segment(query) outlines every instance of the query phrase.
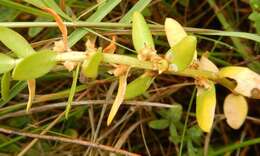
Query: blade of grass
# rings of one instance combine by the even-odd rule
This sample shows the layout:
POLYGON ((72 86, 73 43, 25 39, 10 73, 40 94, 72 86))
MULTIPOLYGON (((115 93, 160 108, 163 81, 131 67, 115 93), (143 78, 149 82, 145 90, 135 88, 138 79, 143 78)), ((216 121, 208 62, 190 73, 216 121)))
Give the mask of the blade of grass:
POLYGON ((239 143, 235 143, 231 145, 226 146, 212 153, 209 153, 209 156, 212 156, 223 155, 224 153, 231 152, 234 150, 244 147, 256 144, 260 144, 260 138, 256 138, 242 142, 238 144, 239 143))
POLYGON ((17 96, 21 91, 27 87, 27 82, 25 81, 20 81, 18 82, 11 88, 9 96, 6 100, 7 101, 1 100, 0 101, 0 107, 2 107, 6 104, 13 98, 17 96))
POLYGON ((120 23, 124 23, 129 24, 131 22, 133 13, 137 11, 137 12, 141 12, 143 9, 147 7, 147 5, 152 1, 150 0, 140 0, 124 15, 125 16, 121 18, 119 22, 120 23))
MULTIPOLYGON (((121 1, 122 0, 108 0, 100 6, 95 13, 90 16, 86 21, 89 22, 100 22, 107 14, 111 12, 113 8, 117 6, 121 1)), ((70 47, 77 43, 78 41, 88 33, 88 31, 84 29, 78 29, 76 30, 70 34, 69 39, 69 45, 70 47)))
POLYGON ((190 112, 191 110, 192 104, 194 100, 196 93, 195 95, 196 91, 196 88, 194 88, 193 91, 189 104, 186 117, 185 120, 184 126, 181 138, 180 148, 179 152, 179 156, 182 156, 182 151, 184 143, 184 139, 187 128, 188 121, 190 112))
POLYGON ((34 15, 43 17, 52 19, 52 16, 51 16, 43 11, 40 10, 32 7, 26 6, 22 4, 20 4, 16 2, 14 2, 10 0, 0 0, 0 5, 7 7, 8 7, 18 10, 29 13, 34 15))
POLYGON ((69 95, 68 101, 65 112, 65 118, 68 119, 69 114, 71 107, 72 102, 76 91, 77 82, 79 73, 80 65, 79 63, 76 68, 76 71, 73 72, 73 80, 69 95))

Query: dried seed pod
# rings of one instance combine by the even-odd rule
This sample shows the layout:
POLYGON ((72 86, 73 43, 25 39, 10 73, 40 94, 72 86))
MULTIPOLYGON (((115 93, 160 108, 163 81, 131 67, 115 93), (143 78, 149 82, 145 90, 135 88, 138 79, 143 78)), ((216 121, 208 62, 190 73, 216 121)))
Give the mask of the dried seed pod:
POLYGON ((225 67, 220 70, 218 74, 220 78, 230 78, 235 80, 237 84, 235 88, 234 87, 234 91, 244 96, 252 98, 260 99, 260 78, 259 74, 256 73, 249 69, 250 68, 235 66, 228 66, 230 67, 225 67))
POLYGON ((99 66, 101 62, 103 57, 102 52, 103 51, 99 48, 96 52, 91 52, 88 57, 88 59, 83 62, 82 67, 82 72, 84 75, 84 76, 92 78, 96 78, 98 74, 98 72, 99 66))
POLYGON ((210 132, 211 129, 213 124, 215 113, 216 99, 215 86, 213 82, 208 80, 209 86, 208 88, 198 87, 197 88, 196 108, 196 116, 198 124, 201 129, 206 132, 210 132))
POLYGON ((166 59, 172 64, 173 64, 177 66, 177 71, 179 71, 183 70, 189 66, 193 61, 194 55, 196 48, 197 41, 196 37, 192 36, 187 36, 177 44, 170 49, 166 54, 166 59))
POLYGON ((132 38, 135 50, 139 53, 144 49, 146 48, 150 48, 154 49, 155 48, 151 32, 142 14, 138 12, 134 12, 132 19, 133 23, 132 24, 132 38))
POLYGON ((226 120, 229 126, 234 129, 238 129, 241 127, 245 120, 247 115, 248 109, 248 107, 246 99, 242 96, 240 95, 230 94, 225 98, 224 105, 224 114, 227 120, 226 120))

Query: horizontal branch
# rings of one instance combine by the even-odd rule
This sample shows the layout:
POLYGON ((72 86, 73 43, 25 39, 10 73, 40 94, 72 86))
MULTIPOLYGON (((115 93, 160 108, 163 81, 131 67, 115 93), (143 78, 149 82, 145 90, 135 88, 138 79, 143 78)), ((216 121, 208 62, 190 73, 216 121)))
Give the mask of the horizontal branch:
MULTIPOLYGON (((117 64, 121 64, 128 65, 135 68, 146 69, 151 70, 158 71, 157 67, 152 63, 147 61, 142 61, 134 57, 123 55, 115 54, 111 54, 103 53, 103 62, 117 64)), ((177 71, 172 71, 170 70, 164 73, 169 74, 181 76, 192 77, 194 78, 197 77, 202 77, 213 80, 217 80, 218 78, 216 74, 212 72, 194 69, 186 69, 186 70, 175 72, 177 71)), ((73 52, 59 53, 57 57, 56 58, 57 61, 77 61, 81 62, 87 59, 86 54, 82 52, 77 52, 75 51, 73 52)))

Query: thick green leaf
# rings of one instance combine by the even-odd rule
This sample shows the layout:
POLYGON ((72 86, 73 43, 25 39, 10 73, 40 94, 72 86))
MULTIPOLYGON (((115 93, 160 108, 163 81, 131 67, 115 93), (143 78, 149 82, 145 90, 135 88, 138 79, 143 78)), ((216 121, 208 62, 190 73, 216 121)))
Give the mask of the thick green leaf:
POLYGON ((0 74, 3 73, 7 72, 14 68, 15 64, 15 60, 7 55, 0 53, 0 74))
POLYGON ((185 69, 193 62, 194 54, 196 51, 196 47, 197 41, 196 37, 192 36, 187 36, 177 44, 170 49, 167 53, 166 55, 167 61, 168 59, 170 63, 176 66, 178 72, 185 69))
POLYGON ((57 54, 55 52, 48 50, 43 50, 41 51, 36 53, 23 59, 23 60, 16 65, 12 74, 13 78, 17 80, 28 80, 35 79, 44 75, 47 73, 55 66, 56 62, 55 58, 57 54))
POLYGON ((149 127, 153 128, 154 129, 158 129, 159 130, 167 128, 169 125, 169 120, 163 119, 158 119, 160 120, 155 120, 151 121, 148 123, 149 127))
POLYGON ((210 132, 211 129, 213 124, 215 114, 216 100, 215 86, 213 82, 209 81, 209 85, 208 88, 206 88, 198 87, 196 102, 196 118, 199 126, 202 130, 206 132, 210 132))
POLYGON ((142 14, 138 12, 134 12, 133 14, 132 21, 133 21, 132 26, 132 38, 135 49, 138 52, 136 53, 140 53, 144 48, 150 48, 154 49, 155 48, 151 32, 142 14))
POLYGON ((21 35, 11 29, 4 27, 0 27, 0 41, 11 50, 19 57, 26 57, 36 52, 34 50, 31 46, 21 35))
POLYGON ((10 88, 10 81, 11 79, 10 72, 6 72, 2 77, 1 82, 1 96, 4 101, 7 101, 9 96, 10 90, 9 92, 10 88))
POLYGON ((88 59, 83 62, 82 67, 82 72, 86 77, 95 78, 97 77, 98 73, 99 66, 101 62, 103 57, 101 49, 99 49, 95 52, 91 52, 88 57, 88 59))
POLYGON ((144 74, 140 76, 136 79, 127 85, 125 97, 125 99, 131 99, 137 96, 139 96, 145 93, 148 88, 149 88, 152 83, 154 79, 154 77, 151 77, 153 76, 146 74, 144 74))

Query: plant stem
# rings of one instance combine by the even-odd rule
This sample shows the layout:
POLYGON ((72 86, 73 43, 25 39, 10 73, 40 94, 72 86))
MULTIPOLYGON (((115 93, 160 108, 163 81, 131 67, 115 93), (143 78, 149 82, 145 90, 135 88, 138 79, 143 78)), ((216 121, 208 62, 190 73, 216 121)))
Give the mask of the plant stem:
MULTIPOLYGON (((133 57, 124 55, 112 54, 103 53, 103 62, 107 63, 120 64, 128 65, 135 68, 145 69, 152 70, 158 70, 156 66, 152 63, 151 62, 138 60, 138 59, 133 57)), ((181 76, 191 77, 195 78, 196 77, 202 77, 216 81, 218 78, 217 74, 216 74, 212 72, 199 70, 193 69, 186 69, 186 70, 175 72, 177 71, 168 71, 165 73, 169 74, 181 76)), ((57 61, 70 61, 81 62, 87 59, 86 54, 87 53, 81 52, 77 52, 75 51, 73 52, 59 53, 56 58, 57 61)))
POLYGON ((239 148, 252 145, 256 144, 260 144, 260 138, 257 138, 253 139, 246 141, 243 142, 238 144, 238 143, 233 144, 220 149, 220 150, 217 151, 211 154, 208 155, 210 156, 214 156, 223 154, 221 155, 225 154, 224 153, 232 151, 239 148))

